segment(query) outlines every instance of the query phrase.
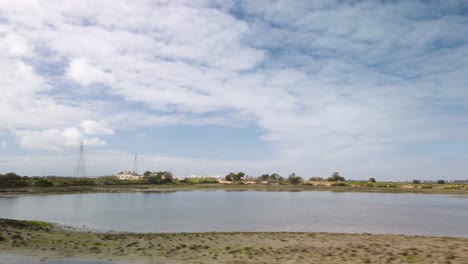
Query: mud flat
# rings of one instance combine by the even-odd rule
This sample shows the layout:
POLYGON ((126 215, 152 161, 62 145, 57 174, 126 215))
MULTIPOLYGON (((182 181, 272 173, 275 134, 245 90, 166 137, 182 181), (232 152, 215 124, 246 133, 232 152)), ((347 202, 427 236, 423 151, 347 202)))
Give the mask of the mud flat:
POLYGON ((70 228, 37 221, 24 221, 0 219, 0 255, 31 256, 38 260, 57 259, 89 259, 116 262, 143 263, 468 263, 468 238, 388 235, 321 233, 234 233, 152 233, 148 234, 132 233, 102 233, 70 228))

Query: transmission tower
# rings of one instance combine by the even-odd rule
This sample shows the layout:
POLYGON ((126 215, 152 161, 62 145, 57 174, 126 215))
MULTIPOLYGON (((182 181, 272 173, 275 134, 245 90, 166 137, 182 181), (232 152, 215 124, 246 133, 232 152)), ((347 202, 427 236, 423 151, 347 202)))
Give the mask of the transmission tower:
POLYGON ((133 172, 137 174, 138 174, 137 158, 137 154, 136 153, 134 157, 133 172))
POLYGON ((80 149, 79 158, 76 165, 74 175, 74 177, 87 177, 85 164, 84 153, 84 144, 82 140, 80 144, 80 149))

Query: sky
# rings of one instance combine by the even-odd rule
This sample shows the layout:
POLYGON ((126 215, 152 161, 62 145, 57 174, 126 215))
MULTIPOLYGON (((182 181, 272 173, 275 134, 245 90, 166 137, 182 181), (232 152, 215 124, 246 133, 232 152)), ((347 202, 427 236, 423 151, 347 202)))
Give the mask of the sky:
POLYGON ((13 171, 23 175, 72 175, 78 158, 80 141, 84 142, 86 169, 89 176, 108 175, 133 168, 133 157, 138 154, 138 171, 172 170, 176 175, 208 175, 242 171, 253 176, 276 172, 284 176, 294 173, 305 178, 331 175, 335 170, 348 179, 407 180, 468 179, 468 1, 335 1, 331 0, 287 1, 212 1, 48 0, 1 0, 0 7, 0 173, 13 171))

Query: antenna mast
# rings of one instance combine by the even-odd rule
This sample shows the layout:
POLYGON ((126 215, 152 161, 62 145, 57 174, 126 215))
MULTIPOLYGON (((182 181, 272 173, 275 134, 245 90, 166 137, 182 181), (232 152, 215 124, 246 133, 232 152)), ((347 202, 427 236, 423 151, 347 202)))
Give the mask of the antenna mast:
POLYGON ((136 153, 134 157, 133 172, 137 174, 138 174, 137 158, 137 154, 136 153))
POLYGON ((74 177, 87 177, 85 164, 84 153, 84 145, 83 140, 81 140, 80 145, 80 149, 79 158, 78 160, 75 168, 74 177))

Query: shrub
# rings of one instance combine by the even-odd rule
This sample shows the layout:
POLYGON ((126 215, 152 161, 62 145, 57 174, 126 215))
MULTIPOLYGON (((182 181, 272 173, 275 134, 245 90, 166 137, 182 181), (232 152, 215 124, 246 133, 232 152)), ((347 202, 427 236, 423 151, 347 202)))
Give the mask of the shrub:
MULTIPOLYGON (((192 178, 190 179, 186 178, 187 183, 200 184, 214 184, 218 183, 218 180, 214 178, 192 178)), ((181 183, 184 183, 182 180, 181 181, 181 183)))
POLYGON ((50 187, 54 185, 53 182, 49 181, 45 179, 41 179, 37 180, 34 184, 34 186, 39 187, 50 187))
POLYGON ((421 188, 424 189, 431 189, 434 187, 431 185, 422 185, 421 188))
POLYGON ((94 181, 98 184, 103 185, 114 185, 121 184, 121 180, 115 176, 101 176, 103 177, 99 177, 94 181))
POLYGON ((28 185, 27 181, 23 180, 21 176, 20 176, 15 173, 11 172, 4 175, 1 175, 0 173, 0 186, 3 187, 23 187, 28 185))
POLYGON ((443 180, 439 180, 438 179, 437 184, 445 184, 445 181, 443 180))
POLYGON ((322 178, 318 177, 312 177, 308 180, 313 181, 322 181, 322 178))
POLYGON ((336 183, 332 183, 331 186, 347 186, 347 184, 342 182, 334 182, 336 183))
POLYGON ((370 178, 369 181, 371 183, 375 183, 376 182, 375 178, 370 178))
POLYGON ((411 182, 414 184, 420 184, 420 180, 416 180, 416 179, 411 182))

